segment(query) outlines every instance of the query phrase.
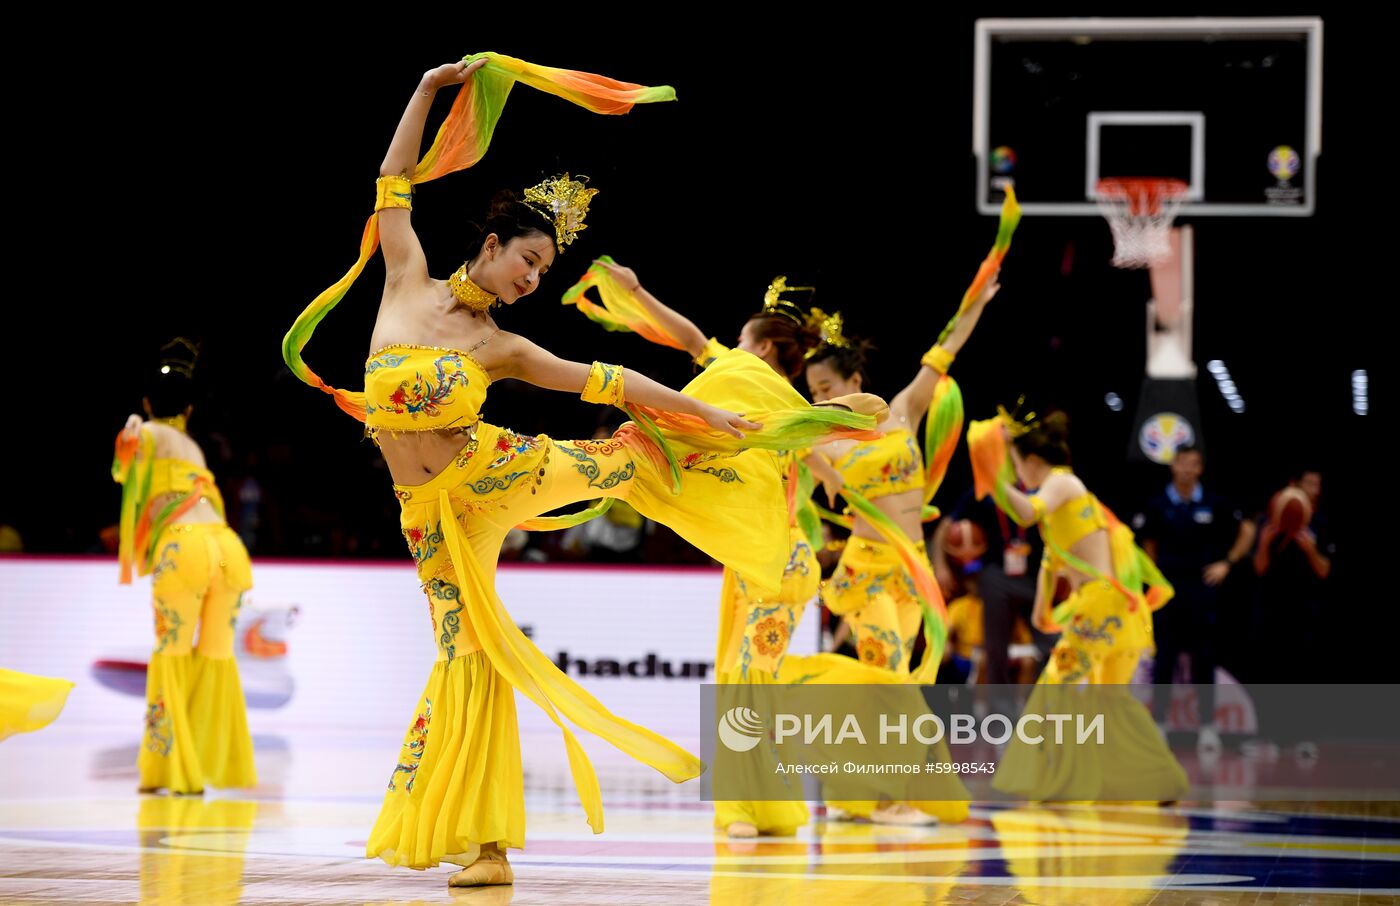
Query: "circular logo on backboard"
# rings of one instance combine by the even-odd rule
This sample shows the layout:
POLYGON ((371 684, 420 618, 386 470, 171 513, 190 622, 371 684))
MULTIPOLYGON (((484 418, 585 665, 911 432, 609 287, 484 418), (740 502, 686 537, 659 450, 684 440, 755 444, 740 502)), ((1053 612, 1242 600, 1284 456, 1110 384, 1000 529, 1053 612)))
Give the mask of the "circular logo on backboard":
POLYGON ((990 166, 993 172, 1000 174, 1008 174, 1014 170, 1016 163, 1016 156, 1014 150, 1007 146, 998 146, 991 151, 990 158, 990 166))
POLYGON ((1183 446, 1191 445, 1195 439, 1193 427, 1182 415, 1169 412, 1163 412, 1150 417, 1143 423, 1139 436, 1140 447, 1145 455, 1154 462, 1165 464, 1170 463, 1174 457, 1176 450, 1183 446))
POLYGON ((1268 170, 1276 178, 1282 181, 1286 181, 1296 175, 1301 167, 1301 158, 1294 149, 1286 145, 1281 145, 1272 150, 1268 157, 1268 170))

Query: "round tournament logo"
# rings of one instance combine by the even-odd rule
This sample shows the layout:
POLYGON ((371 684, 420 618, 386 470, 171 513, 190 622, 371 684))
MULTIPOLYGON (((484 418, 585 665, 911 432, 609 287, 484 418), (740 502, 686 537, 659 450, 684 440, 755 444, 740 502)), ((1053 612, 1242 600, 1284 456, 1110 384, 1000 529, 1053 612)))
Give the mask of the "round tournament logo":
POLYGON ((1282 145, 1272 150, 1268 157, 1268 170, 1276 178, 1282 181, 1286 181, 1297 174, 1301 167, 1301 158, 1290 146, 1282 145))
POLYGON ((1168 464, 1173 460, 1176 450, 1183 446, 1191 445, 1195 439, 1194 431, 1190 423, 1181 415, 1169 412, 1163 412, 1150 417, 1143 423, 1139 436, 1140 448, 1149 459, 1157 463, 1168 464))
POLYGON ((1013 150, 1007 146, 998 146, 991 151, 990 158, 990 166, 993 172, 1000 174, 1006 174, 1014 170, 1016 163, 1016 156, 1013 150))
POLYGON ((764 723, 761 717, 750 708, 737 707, 729 710, 720 718, 717 729, 719 737, 726 747, 735 752, 746 752, 757 746, 763 735, 764 723))

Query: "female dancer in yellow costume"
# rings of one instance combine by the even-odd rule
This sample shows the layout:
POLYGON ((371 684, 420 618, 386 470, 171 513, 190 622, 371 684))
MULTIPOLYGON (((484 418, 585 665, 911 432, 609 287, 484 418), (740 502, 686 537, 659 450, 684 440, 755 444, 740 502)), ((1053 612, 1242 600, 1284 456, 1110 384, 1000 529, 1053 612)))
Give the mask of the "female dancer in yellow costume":
POLYGON ((510 85, 518 79, 602 112, 625 113, 637 101, 665 99, 661 90, 547 68, 490 53, 427 71, 404 113, 380 172, 378 205, 353 271, 309 306, 284 342, 284 356, 297 375, 333 395, 342 409, 365 419, 388 464, 402 508, 401 523, 426 593, 439 653, 367 845, 367 855, 421 869, 446 861, 466 866, 448 882, 455 887, 513 882, 504 850, 524 844, 523 782, 513 694, 517 689, 547 713, 564 735, 575 784, 592 830, 603 831, 599 782, 564 717, 679 782, 699 775, 699 760, 663 738, 612 714, 553 665, 516 627, 493 587, 503 537, 513 526, 544 527, 540 514, 574 502, 623 497, 645 516, 669 525, 709 555, 754 577, 766 594, 778 591, 788 551, 786 510, 780 473, 770 460, 732 461, 742 482, 705 484, 677 467, 688 451, 732 452, 754 444, 786 445, 796 436, 825 436, 841 425, 868 432, 874 419, 835 409, 814 409, 760 361, 744 353, 728 354, 679 393, 614 365, 567 362, 496 326, 489 309, 496 303, 513 304, 533 292, 560 252, 576 238, 594 191, 566 175, 527 190, 523 200, 499 194, 465 263, 447 280, 433 279, 410 220, 412 184, 470 165, 480 157, 510 85), (314 326, 340 298, 381 239, 387 276, 360 394, 336 390, 311 373, 299 356, 314 326), (527 438, 479 419, 490 382, 511 377, 602 403, 625 405, 636 419, 609 440, 556 441, 544 435, 527 438), (444 85, 468 82, 423 163, 413 165, 432 97, 444 85))
MULTIPOLYGON (((845 489, 868 502, 867 509, 858 509, 851 524, 851 533, 833 574, 822 586, 822 602, 834 613, 842 615, 855 636, 860 661, 924 683, 933 683, 941 653, 926 651, 919 671, 910 669, 915 638, 925 617, 919 594, 939 596, 935 581, 919 583, 897 549, 902 541, 915 554, 917 568, 932 576, 922 540, 926 477, 925 460, 913 433, 928 412, 936 390, 998 288, 994 270, 958 317, 952 330, 928 351, 912 381, 892 399, 888 417, 879 425, 884 437, 871 441, 836 441, 818 448, 841 476, 845 489)), ((806 378, 814 401, 863 390, 867 344, 844 337, 839 313, 828 320, 823 344, 807 363, 806 378)), ((963 820, 968 813, 965 800, 880 803, 873 801, 828 801, 836 817, 868 818, 879 823, 910 824, 963 820)))
MULTIPOLYGON (((732 569, 725 569, 721 598, 715 674, 719 683, 764 685, 777 682, 789 642, 808 602, 815 596, 821 579, 814 548, 820 541, 818 518, 808 503, 811 479, 801 471, 807 462, 827 485, 839 487, 839 478, 824 459, 791 452, 748 451, 741 457, 773 457, 788 482, 790 550, 779 595, 769 596, 754 594, 744 576, 732 569)), ((576 302, 585 313, 613 329, 629 329, 685 352, 701 367, 710 367, 728 348, 643 288, 635 271, 605 257, 598 259, 583 280, 566 294, 566 302, 576 302), (605 304, 601 311, 581 294, 596 285, 605 304), (628 311, 638 316, 629 322, 628 311)), ((789 286, 781 275, 768 286, 761 310, 745 321, 735 347, 760 358, 770 369, 790 382, 802 374, 807 356, 820 342, 821 334, 805 312, 784 295, 812 289, 789 286)), ((788 836, 810 819, 805 801, 756 801, 716 800, 714 825, 733 837, 788 836)), ((681 467, 688 472, 711 475, 715 481, 734 481, 734 473, 711 455, 699 454, 681 467)))
POLYGON ((166 346, 157 382, 144 402, 147 418, 132 414, 117 439, 113 478, 123 485, 120 537, 121 583, 131 583, 133 568, 141 577, 151 573, 156 644, 147 667, 147 704, 143 742, 138 757, 139 785, 143 793, 163 789, 176 794, 200 793, 207 783, 216 787, 250 787, 256 784, 252 744, 247 725, 246 706, 233 649, 233 626, 243 594, 253 586, 247 549, 225 522, 223 501, 199 445, 184 431, 191 407, 195 347, 181 337, 166 346))
POLYGON ((1080 682, 1113 687, 1095 696, 1094 705, 1101 705, 1106 725, 1103 744, 1026 743, 1018 736, 1007 749, 993 784, 998 789, 1035 799, 1168 801, 1180 798, 1188 789, 1187 779, 1155 727, 1148 711, 1122 685, 1130 682, 1141 656, 1153 650, 1151 612, 1168 602, 1173 591, 1148 557, 1135 545, 1131 531, 1110 513, 1071 470, 1067 418, 1059 412, 1039 421, 1018 421, 1007 415, 971 426, 968 437, 979 497, 991 493, 1005 512, 1023 526, 1038 523, 1046 546, 1031 618, 1044 633, 1063 631, 1026 709, 1031 714, 1072 713, 1077 710, 1061 690, 1080 682), (1057 576, 1069 581, 1070 597, 1051 610, 1057 576), (1036 493, 1026 495, 1015 488, 1012 475, 1036 493))

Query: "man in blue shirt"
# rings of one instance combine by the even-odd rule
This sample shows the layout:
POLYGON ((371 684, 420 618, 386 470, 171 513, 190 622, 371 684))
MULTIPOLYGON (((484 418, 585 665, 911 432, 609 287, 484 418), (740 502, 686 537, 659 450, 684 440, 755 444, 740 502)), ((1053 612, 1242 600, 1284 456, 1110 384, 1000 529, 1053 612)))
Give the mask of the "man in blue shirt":
POLYGON ((1205 466, 1201 451, 1188 445, 1177 450, 1170 466, 1172 479, 1163 493, 1155 497, 1134 523, 1143 546, 1175 588, 1175 599, 1153 615, 1156 650, 1154 665, 1154 710, 1159 721, 1164 723, 1174 674, 1181 652, 1190 654, 1192 683, 1197 687, 1200 728, 1197 745, 1202 751, 1219 752, 1221 743, 1214 721, 1214 678, 1218 589, 1236 565, 1247 556, 1255 536, 1254 525, 1221 496, 1203 488, 1200 481, 1205 466))

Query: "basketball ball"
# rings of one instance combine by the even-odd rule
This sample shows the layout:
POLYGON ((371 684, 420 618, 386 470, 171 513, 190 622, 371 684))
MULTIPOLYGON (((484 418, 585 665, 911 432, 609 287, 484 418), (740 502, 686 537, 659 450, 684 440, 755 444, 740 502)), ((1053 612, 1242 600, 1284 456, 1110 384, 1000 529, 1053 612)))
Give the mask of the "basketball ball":
POLYGON ((962 563, 970 563, 986 552, 987 546, 985 535, 980 526, 968 519, 953 522, 944 538, 944 550, 947 555, 962 563))
POLYGON ((1311 521, 1311 502, 1306 493, 1299 489, 1290 487, 1282 490, 1275 494, 1270 503, 1270 519, 1281 536, 1289 536, 1306 527, 1311 521))

